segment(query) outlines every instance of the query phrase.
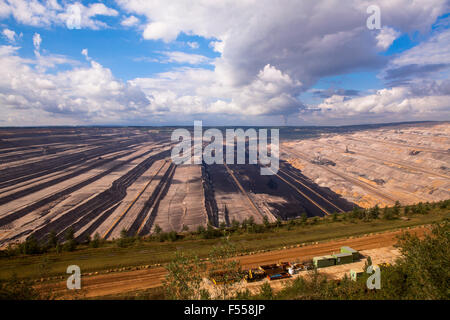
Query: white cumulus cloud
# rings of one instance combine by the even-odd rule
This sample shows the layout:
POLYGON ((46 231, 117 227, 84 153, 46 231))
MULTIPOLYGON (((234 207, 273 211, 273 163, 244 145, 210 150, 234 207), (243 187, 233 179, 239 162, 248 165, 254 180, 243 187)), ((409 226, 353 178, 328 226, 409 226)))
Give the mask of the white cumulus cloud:
POLYGON ((139 19, 132 15, 126 18, 121 21, 121 25, 124 26, 129 27, 137 25, 140 21, 139 19))
POLYGON ((6 38, 9 42, 14 43, 18 37, 15 31, 5 28, 2 32, 3 36, 6 37, 6 38))
POLYGON ((386 27, 381 29, 379 34, 376 36, 377 42, 377 46, 382 49, 384 50, 388 49, 397 37, 401 34, 393 29, 393 28, 386 27))

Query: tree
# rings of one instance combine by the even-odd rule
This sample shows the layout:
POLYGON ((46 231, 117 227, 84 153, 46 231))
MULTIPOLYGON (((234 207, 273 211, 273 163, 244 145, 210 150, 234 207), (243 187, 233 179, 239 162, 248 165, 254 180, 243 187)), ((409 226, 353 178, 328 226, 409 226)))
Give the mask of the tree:
POLYGON ((124 228, 123 228, 120 233, 120 238, 123 239, 127 239, 128 237, 128 233, 126 229, 124 228))
POLYGON ((120 237, 117 241, 117 245, 122 248, 126 247, 133 243, 134 241, 134 239, 128 236, 128 233, 126 229, 124 227, 120 232, 120 237))
POLYGON ((356 206, 354 206, 352 210, 351 215, 350 215, 352 219, 355 219, 359 218, 360 212, 359 208, 356 206))
POLYGON ((269 217, 265 216, 263 218, 263 223, 265 227, 265 228, 269 228, 270 227, 270 223, 268 218, 269 217))
POLYGON ((360 217, 363 221, 368 222, 366 221, 370 221, 370 210, 366 209, 365 210, 361 210, 361 214, 362 213, 360 217))
POLYGON ((215 297, 226 300, 232 297, 232 289, 237 290, 238 283, 241 279, 242 275, 242 269, 241 271, 240 261, 236 259, 237 251, 235 245, 228 240, 224 239, 223 242, 216 246, 214 246, 210 253, 209 258, 210 264, 209 268, 210 272, 210 276, 219 273, 223 280, 223 284, 214 287, 215 291, 215 297))
POLYGON ((206 230, 205 230, 204 226, 200 225, 199 225, 197 229, 197 233, 201 235, 201 234, 205 233, 206 230))
POLYGON ((175 259, 166 266, 168 273, 164 282, 165 291, 166 291, 167 298, 177 300, 199 299, 207 296, 201 286, 206 269, 206 265, 196 256, 189 256, 178 250, 175 255, 175 259))
POLYGON ((247 218, 245 218, 241 223, 241 225, 242 229, 247 230, 248 223, 249 223, 247 218))
POLYGON ((394 216, 392 211, 386 206, 385 207, 383 211, 383 218, 387 220, 391 220, 394 219, 394 216))
POLYGON ((301 216, 301 223, 305 224, 307 221, 307 216, 305 212, 303 212, 301 216))
POLYGON ((395 203, 395 204, 392 210, 392 213, 394 217, 399 217, 400 213, 400 210, 401 206, 399 201, 397 200, 395 203))
POLYGON ((207 227, 206 232, 205 230, 202 234, 202 237, 205 239, 211 239, 215 238, 220 237, 222 236, 222 232, 219 230, 215 228, 210 224, 208 224, 207 227))
POLYGON ((276 227, 279 228, 282 226, 282 222, 281 219, 277 219, 276 222, 276 227))
POLYGON ((416 213, 421 214, 425 214, 426 212, 424 204, 421 202, 420 202, 413 207, 413 212, 416 213))
POLYGON ((76 248, 77 243, 76 242, 74 238, 74 231, 72 227, 70 227, 66 230, 65 237, 65 241, 63 247, 64 250, 69 251, 74 251, 76 248))
POLYGON ((69 227, 66 231, 65 235, 65 239, 66 241, 73 240, 74 240, 74 231, 72 227, 69 227))
POLYGON ((393 272, 399 274, 396 278, 406 282, 404 287, 404 291, 401 298, 412 299, 430 299, 434 300, 441 299, 447 300, 450 299, 449 283, 450 265, 450 221, 446 219, 443 223, 434 225, 431 234, 427 234, 422 240, 416 235, 406 233, 401 237, 398 245, 402 254, 393 268, 393 272))
POLYGON ((409 215, 410 211, 410 206, 405 206, 404 209, 404 215, 409 215))
POLYGON ((55 230, 54 232, 53 230, 49 232, 47 236, 47 246, 50 248, 55 248, 58 242, 58 240, 55 230))
POLYGON ((89 245, 93 248, 98 248, 100 245, 101 240, 100 235, 98 232, 97 233, 96 232, 92 241, 91 241, 89 245))
POLYGON ((22 254, 38 254, 42 252, 42 249, 39 244, 37 240, 34 236, 35 235, 30 235, 25 241, 19 245, 19 249, 22 254))
POLYGON ((173 242, 177 240, 178 238, 178 236, 176 232, 174 231, 170 231, 168 234, 168 240, 173 242))
POLYGON ((157 236, 158 235, 162 232, 162 229, 157 223, 154 228, 154 232, 157 236))
POLYGON ((371 208, 370 213, 370 217, 373 219, 378 219, 380 214, 380 209, 377 203, 375 206, 371 208))
POLYGON ((240 222, 234 219, 233 219, 231 223, 231 226, 233 230, 238 230, 240 226, 240 222))
POLYGON ((272 289, 269 283, 267 282, 266 282, 260 287, 259 291, 258 298, 264 300, 270 300, 274 298, 274 294, 272 289))
POLYGON ((291 230, 295 225, 295 221, 291 219, 291 220, 288 221, 288 230, 291 230))

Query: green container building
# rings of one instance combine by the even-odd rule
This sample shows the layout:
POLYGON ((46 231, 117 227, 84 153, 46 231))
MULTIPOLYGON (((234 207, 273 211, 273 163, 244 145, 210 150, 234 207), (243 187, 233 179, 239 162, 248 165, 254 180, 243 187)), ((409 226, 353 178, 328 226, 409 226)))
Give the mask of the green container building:
POLYGON ((335 265, 335 257, 330 255, 326 255, 328 256, 314 257, 313 259, 313 263, 316 268, 320 268, 327 267, 335 265))
POLYGON ((341 253, 351 253, 353 257, 353 261, 357 261, 359 258, 359 253, 358 251, 347 246, 343 246, 342 248, 341 246, 341 253))
POLYGON ((344 253, 346 252, 342 253, 334 254, 333 256, 336 260, 336 265, 340 265, 350 263, 354 262, 353 261, 353 257, 352 253, 344 253))

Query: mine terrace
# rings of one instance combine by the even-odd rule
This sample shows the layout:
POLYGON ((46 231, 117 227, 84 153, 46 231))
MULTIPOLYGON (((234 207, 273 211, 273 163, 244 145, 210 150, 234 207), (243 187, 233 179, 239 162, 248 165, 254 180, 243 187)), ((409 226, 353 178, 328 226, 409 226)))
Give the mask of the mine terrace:
POLYGON ((280 127, 280 155, 279 170, 273 175, 261 175, 261 164, 234 164, 228 163, 176 165, 171 158, 171 150, 175 144, 170 137, 175 128, 165 127, 143 127, 11 128, 0 129, 0 244, 4 247, 11 243, 23 241, 31 235, 42 241, 52 230, 62 239, 66 230, 72 227, 77 241, 81 241, 97 233, 106 239, 118 238, 123 228, 131 235, 145 236, 153 233, 156 225, 165 231, 197 230, 199 226, 211 225, 215 227, 250 218, 260 224, 266 216, 268 221, 287 220, 304 215, 311 217, 352 210, 354 206, 364 207, 393 205, 397 199, 402 204, 448 199, 450 195, 450 125, 446 122, 367 126, 339 127, 280 127))

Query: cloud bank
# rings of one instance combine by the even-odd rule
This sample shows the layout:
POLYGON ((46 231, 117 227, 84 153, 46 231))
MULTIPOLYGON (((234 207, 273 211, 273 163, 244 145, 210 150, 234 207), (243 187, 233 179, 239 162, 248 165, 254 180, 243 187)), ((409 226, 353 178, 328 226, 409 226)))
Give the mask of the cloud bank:
MULTIPOLYGON (((41 111, 62 121, 102 123, 168 122, 197 117, 222 117, 224 121, 237 119, 250 125, 260 119, 271 119, 277 123, 287 118, 293 124, 300 123, 333 124, 383 121, 390 120, 441 119, 448 116, 449 98, 450 33, 448 29, 432 31, 430 26, 449 8, 446 0, 413 1, 403 0, 378 0, 382 15, 382 30, 368 30, 366 25, 368 1, 353 0, 305 1, 203 1, 189 2, 178 0, 167 2, 147 0, 116 0, 119 11, 98 3, 87 5, 76 3, 82 13, 82 28, 96 29, 109 27, 95 17, 101 15, 121 17, 119 24, 141 34, 143 41, 161 41, 169 45, 181 34, 198 36, 208 40, 212 49, 221 55, 213 59, 203 55, 170 50, 158 53, 164 57, 158 62, 174 64, 172 69, 154 76, 123 81, 114 77, 113 72, 86 56, 88 65, 84 67, 75 66, 69 71, 50 73, 39 67, 45 59, 54 64, 67 63, 62 56, 58 62, 54 56, 38 57, 34 60, 20 59, 15 46, 1 46, 0 68, 8 71, 0 83, 0 102, 8 111, 8 118, 30 117, 41 111), (377 71, 386 88, 371 92, 339 89, 317 90, 316 96, 324 99, 317 105, 306 105, 299 96, 309 90, 321 79, 361 71, 377 71), (393 56, 382 55, 401 34, 417 32, 431 36, 413 48, 393 56), (33 110, 25 116, 23 109, 33 110), (16 84, 23 81, 24 86, 20 88, 16 84)), ((70 5, 64 6, 55 0, 48 2, 0 0, 0 17, 11 17, 24 24, 35 26, 63 25, 70 5)), ((199 48, 198 42, 187 42, 191 50, 199 48)), ((42 42, 36 38, 35 46, 38 53, 42 42)))

